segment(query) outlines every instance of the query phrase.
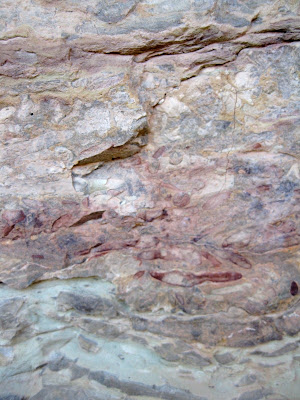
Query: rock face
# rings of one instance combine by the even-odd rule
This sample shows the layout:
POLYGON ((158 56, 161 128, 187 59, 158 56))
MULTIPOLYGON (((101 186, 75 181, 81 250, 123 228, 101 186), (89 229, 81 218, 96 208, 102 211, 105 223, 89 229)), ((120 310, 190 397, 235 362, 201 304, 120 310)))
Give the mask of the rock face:
POLYGON ((298 286, 300 282, 299 87, 299 2, 295 0, 121 0, 64 0, 3 0, 0 6, 0 136, 1 140, 0 193, 0 400, 70 400, 126 400, 130 399, 203 400, 299 400, 300 322, 298 286))

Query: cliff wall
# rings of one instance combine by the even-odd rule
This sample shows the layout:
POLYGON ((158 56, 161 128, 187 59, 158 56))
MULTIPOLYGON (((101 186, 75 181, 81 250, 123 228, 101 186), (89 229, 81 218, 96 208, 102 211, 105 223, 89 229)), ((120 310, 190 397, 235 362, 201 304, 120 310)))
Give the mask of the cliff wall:
POLYGON ((300 9, 298 0, 99 0, 2 0, 0 7, 0 333, 0 400, 19 400, 24 396, 33 400, 148 400, 152 399, 181 400, 299 400, 300 322, 298 286, 300 282, 299 249, 300 240, 299 213, 299 69, 300 9))

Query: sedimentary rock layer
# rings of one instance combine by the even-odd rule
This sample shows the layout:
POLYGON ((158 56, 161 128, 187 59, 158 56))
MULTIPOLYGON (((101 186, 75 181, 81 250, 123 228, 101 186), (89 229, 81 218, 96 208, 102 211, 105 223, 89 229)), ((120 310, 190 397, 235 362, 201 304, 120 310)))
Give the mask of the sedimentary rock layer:
POLYGON ((0 136, 1 140, 0 225, 0 399, 19 399, 23 396, 35 399, 141 399, 216 400, 225 398, 230 400, 299 399, 299 337, 300 323, 298 286, 300 282, 299 255, 300 239, 299 216, 299 3, 295 1, 176 1, 150 0, 63 2, 40 0, 9 1, 1 3, 0 26, 0 136))

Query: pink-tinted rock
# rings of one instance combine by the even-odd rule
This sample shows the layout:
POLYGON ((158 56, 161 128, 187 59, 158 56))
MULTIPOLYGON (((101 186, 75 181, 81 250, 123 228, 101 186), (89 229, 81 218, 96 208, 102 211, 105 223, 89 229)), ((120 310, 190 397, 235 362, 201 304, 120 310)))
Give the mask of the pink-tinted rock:
POLYGON ((3 0, 0 16, 0 329, 0 398, 19 400, 23 396, 36 400, 159 398, 169 400, 244 400, 248 399, 298 400, 299 296, 300 273, 299 182, 299 37, 298 4, 292 0, 245 1, 93 0, 84 1, 3 0))
POLYGON ((10 225, 14 225, 20 222, 24 221, 24 220, 26 217, 23 211, 21 210, 4 210, 2 214, 2 219, 10 225))
POLYGON ((173 197, 173 199, 172 200, 174 205, 178 207, 183 207, 187 206, 190 202, 190 196, 186 193, 176 193, 173 197))

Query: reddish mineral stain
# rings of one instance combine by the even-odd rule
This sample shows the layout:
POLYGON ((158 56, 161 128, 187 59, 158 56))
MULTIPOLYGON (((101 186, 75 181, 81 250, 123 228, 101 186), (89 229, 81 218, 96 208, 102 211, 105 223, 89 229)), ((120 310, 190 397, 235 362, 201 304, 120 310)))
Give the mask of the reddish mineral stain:
POLYGON ((240 254, 238 253, 230 252, 228 255, 228 260, 230 260, 233 264, 237 265, 242 268, 246 269, 250 269, 252 266, 250 262, 244 257, 240 254))
POLYGON ((4 211, 2 214, 2 218, 8 223, 12 225, 23 221, 26 217, 23 211, 21 210, 4 210, 4 211))
POLYGON ((270 190, 272 187, 273 186, 269 185, 265 184, 267 185, 261 185, 257 187, 257 190, 261 192, 265 192, 270 190))
POLYGON ((189 204, 190 200, 190 196, 186 193, 185 193, 181 192, 183 193, 178 193, 174 195, 173 200, 173 204, 178 207, 184 207, 189 204))
POLYGON ((54 232, 60 228, 68 226, 70 221, 72 220, 73 216, 70 214, 67 214, 63 215, 54 221, 52 225, 52 232, 54 232))
POLYGON ((202 251, 201 254, 202 256, 212 263, 214 267, 219 267, 221 266, 221 262, 215 257, 211 254, 205 251, 202 251))
POLYGON ((76 256, 86 255, 89 254, 91 249, 86 249, 75 253, 75 257, 76 256))
POLYGON ((84 216, 77 221, 77 222, 70 226, 72 227, 76 227, 82 225, 87 222, 94 220, 97 220, 102 218, 104 211, 96 211, 84 216))
POLYGON ((137 156, 133 156, 135 157, 132 157, 131 161, 131 165, 140 165, 142 164, 142 160, 141 157, 137 156))
POLYGON ((190 287, 200 284, 207 281, 214 282, 228 282, 238 280, 242 278, 242 274, 235 272, 206 273, 200 275, 196 275, 192 273, 183 273, 179 271, 163 272, 153 271, 149 273, 153 278, 165 283, 173 286, 190 287), (177 277, 177 282, 171 279, 177 277))
POLYGON ((134 274, 134 278, 138 279, 142 277, 144 275, 145 271, 138 271, 138 272, 134 274))
POLYGON ((109 251, 103 251, 99 252, 93 255, 86 260, 89 261, 96 258, 101 257, 109 253, 109 251))
POLYGON ((2 237, 6 237, 15 227, 15 225, 25 220, 27 218, 22 210, 4 210, 2 214, 2 220, 5 224, 3 228, 2 237))
POLYGON ((32 257, 32 259, 44 259, 44 256, 42 255, 37 254, 33 254, 32 257))
POLYGON ((294 296, 298 294, 298 285, 294 280, 291 284, 290 291, 291 295, 294 296))
POLYGON ((3 229, 3 231, 2 236, 5 237, 13 230, 14 226, 15 225, 8 226, 7 224, 3 229))
POLYGON ((156 159, 158 159, 163 154, 166 149, 166 148, 167 147, 163 146, 161 147, 157 150, 155 152, 152 157, 156 159))

